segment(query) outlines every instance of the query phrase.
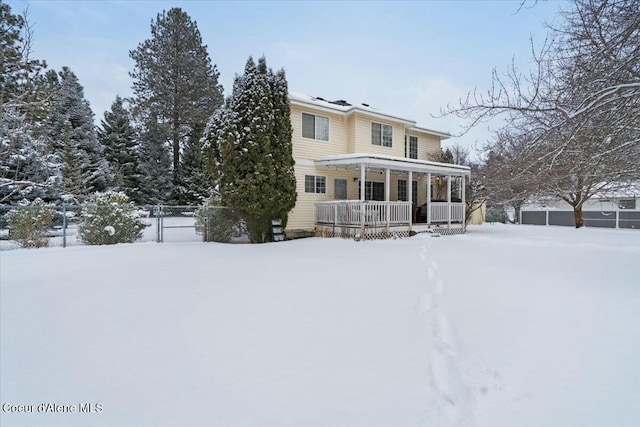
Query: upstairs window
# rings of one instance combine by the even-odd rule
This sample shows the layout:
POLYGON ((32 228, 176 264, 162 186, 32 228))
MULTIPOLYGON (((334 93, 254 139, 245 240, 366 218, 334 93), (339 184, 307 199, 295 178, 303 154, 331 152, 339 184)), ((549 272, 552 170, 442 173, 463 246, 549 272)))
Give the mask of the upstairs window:
POLYGON ((382 146, 387 147, 392 147, 393 127, 390 125, 372 122, 371 124, 372 140, 372 145, 382 146))
POLYGON ((409 151, 408 149, 409 158, 414 159, 418 159, 418 137, 414 136, 409 136, 409 151))
POLYGON ((302 136, 306 138, 324 141, 329 141, 329 118, 306 113, 302 113, 302 136))

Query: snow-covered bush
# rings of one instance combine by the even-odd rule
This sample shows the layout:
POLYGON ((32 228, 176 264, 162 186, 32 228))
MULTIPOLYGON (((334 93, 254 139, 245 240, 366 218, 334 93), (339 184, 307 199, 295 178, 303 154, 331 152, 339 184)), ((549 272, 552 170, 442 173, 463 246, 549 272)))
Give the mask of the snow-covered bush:
POLYGON ((82 242, 91 245, 97 245, 123 243, 130 243, 140 238, 146 225, 134 206, 124 192, 110 192, 96 193, 88 199, 82 211, 82 218, 81 223, 78 227, 78 233, 82 242))
POLYGON ((203 206, 199 207, 195 212, 195 223, 197 232, 203 234, 203 241, 228 243, 233 237, 238 237, 246 232, 244 224, 241 218, 235 213, 233 209, 221 207, 219 198, 215 197, 210 197, 203 206))
POLYGON ((17 207, 8 212, 7 217, 7 226, 9 229, 9 239, 17 241, 23 247, 43 247, 48 245, 48 241, 45 234, 50 227, 54 217, 54 209, 43 202, 39 197, 32 202, 24 200, 19 203, 17 207))

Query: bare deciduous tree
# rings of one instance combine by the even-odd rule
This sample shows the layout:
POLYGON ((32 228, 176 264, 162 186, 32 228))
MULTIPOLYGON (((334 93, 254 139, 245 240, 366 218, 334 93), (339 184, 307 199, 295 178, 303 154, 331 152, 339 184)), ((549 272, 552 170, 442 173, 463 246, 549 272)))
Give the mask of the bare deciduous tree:
MULTIPOLYGON (((638 15, 640 0, 574 0, 572 7, 562 12, 561 25, 550 28, 550 36, 538 52, 532 49, 535 67, 525 75, 519 71, 514 62, 503 76, 494 71, 491 88, 486 94, 470 93, 456 108, 448 107, 443 114, 454 114, 467 120, 470 127, 501 114, 508 116, 507 129, 512 135, 526 140, 526 146, 519 151, 520 161, 511 160, 518 166, 516 181, 530 184, 531 193, 562 198, 574 208, 576 227, 582 227, 582 207, 585 201, 598 192, 627 188, 640 178, 640 170, 637 166, 640 159, 640 22, 638 15)), ((489 151, 500 152, 500 147, 494 144, 489 151)))

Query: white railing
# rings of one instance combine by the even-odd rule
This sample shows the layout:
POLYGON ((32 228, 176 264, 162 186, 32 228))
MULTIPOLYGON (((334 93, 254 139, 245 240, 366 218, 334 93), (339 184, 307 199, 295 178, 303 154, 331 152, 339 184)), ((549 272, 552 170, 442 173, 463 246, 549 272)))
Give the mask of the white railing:
POLYGON ((432 223, 437 222, 462 222, 464 218, 464 204, 462 203, 431 202, 433 203, 430 203, 431 215, 430 219, 432 223))
POLYGON ((376 227, 385 226, 410 225, 411 221, 411 205, 409 202, 361 201, 352 201, 334 201, 320 202, 316 203, 316 222, 319 224, 331 224, 339 226, 371 226, 376 227))

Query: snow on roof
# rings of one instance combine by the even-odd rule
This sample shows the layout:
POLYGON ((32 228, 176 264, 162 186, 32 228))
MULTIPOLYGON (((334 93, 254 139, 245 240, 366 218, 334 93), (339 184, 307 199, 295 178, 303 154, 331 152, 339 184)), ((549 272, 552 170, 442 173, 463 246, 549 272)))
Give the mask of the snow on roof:
POLYGON ((289 97, 292 102, 310 105, 318 108, 331 110, 346 114, 356 111, 372 115, 380 116, 403 122, 408 125, 413 130, 424 132, 439 136, 444 139, 451 136, 449 133, 430 129, 418 126, 415 121, 394 115, 383 113, 367 104, 352 104, 342 99, 333 101, 330 101, 321 97, 316 97, 297 92, 289 92, 289 97))

